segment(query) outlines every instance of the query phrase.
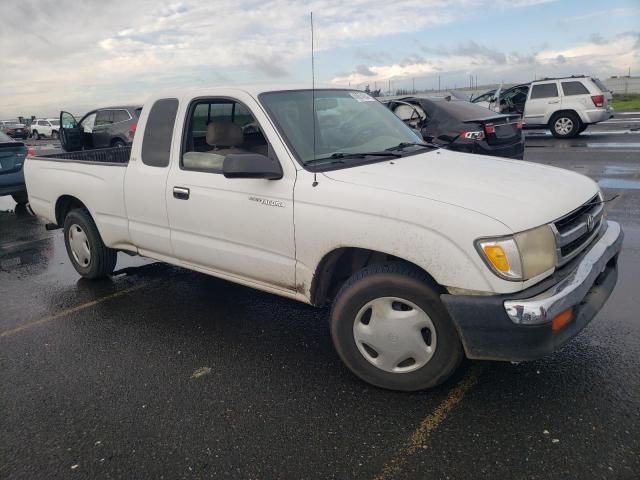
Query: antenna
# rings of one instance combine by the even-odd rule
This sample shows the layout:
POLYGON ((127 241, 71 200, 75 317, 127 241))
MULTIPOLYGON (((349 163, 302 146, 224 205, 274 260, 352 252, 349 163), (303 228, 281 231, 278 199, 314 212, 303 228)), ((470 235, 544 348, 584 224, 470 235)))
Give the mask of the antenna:
MULTIPOLYGON (((315 101, 315 80, 314 57, 314 40, 313 17, 313 12, 310 12, 311 43, 311 59, 312 81, 312 117, 313 139, 313 158, 316 159, 316 124, 315 101)), ((314 187, 318 186, 317 178, 317 174, 314 170, 314 179, 312 185, 314 187)))

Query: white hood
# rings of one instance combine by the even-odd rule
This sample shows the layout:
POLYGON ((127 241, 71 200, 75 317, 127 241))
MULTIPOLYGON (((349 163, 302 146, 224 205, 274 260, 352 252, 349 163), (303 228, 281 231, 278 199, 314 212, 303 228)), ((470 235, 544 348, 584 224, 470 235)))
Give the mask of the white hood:
POLYGON ((597 184, 587 177, 562 169, 516 160, 460 153, 441 149, 435 151, 368 165, 326 172, 326 176, 334 180, 443 202, 478 212, 500 221, 515 232, 523 231, 552 221, 570 212, 593 197, 598 191, 597 184))

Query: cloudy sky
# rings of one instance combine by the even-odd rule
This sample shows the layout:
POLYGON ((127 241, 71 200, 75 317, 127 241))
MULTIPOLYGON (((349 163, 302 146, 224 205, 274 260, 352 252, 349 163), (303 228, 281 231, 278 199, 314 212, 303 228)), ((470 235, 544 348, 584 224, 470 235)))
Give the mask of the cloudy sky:
POLYGON ((317 81, 362 88, 367 84, 395 88, 435 88, 439 78, 444 89, 469 85, 469 75, 477 75, 479 84, 528 81, 536 77, 581 73, 602 76, 640 74, 640 0, 322 0, 300 1, 272 0, 96 0, 20 0, 18 8, 2 8, 0 20, 0 118, 22 115, 52 115, 63 109, 81 113, 97 106, 144 101, 149 92, 172 88, 245 83, 310 82, 310 50, 309 11, 314 12, 317 81))

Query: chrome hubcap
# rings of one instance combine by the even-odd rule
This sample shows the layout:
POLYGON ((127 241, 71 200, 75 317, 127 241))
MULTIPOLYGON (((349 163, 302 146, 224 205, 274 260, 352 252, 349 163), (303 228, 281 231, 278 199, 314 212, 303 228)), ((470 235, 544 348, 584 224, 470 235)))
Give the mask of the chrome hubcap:
POLYGON ((367 303, 358 313, 354 323, 353 332, 357 347, 367 361, 383 371, 395 373, 408 373, 419 369, 429 362, 435 352, 437 339, 435 328, 430 318, 421 308, 409 301, 395 297, 381 297, 367 303))
POLYGON ((74 258, 78 264, 84 267, 89 266, 91 259, 91 252, 87 236, 83 229, 78 224, 73 224, 70 228, 68 234, 68 238, 71 251, 74 258))
POLYGON ((574 124, 570 118, 563 117, 558 119, 555 123, 555 128, 558 133, 562 135, 568 134, 572 131, 574 124))

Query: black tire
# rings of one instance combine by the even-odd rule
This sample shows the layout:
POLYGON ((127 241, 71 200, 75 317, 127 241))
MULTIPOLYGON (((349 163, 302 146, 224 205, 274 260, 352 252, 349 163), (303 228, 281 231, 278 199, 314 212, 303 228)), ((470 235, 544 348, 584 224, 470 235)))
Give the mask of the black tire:
POLYGON ((38 132, 37 131, 33 131, 32 133, 32 137, 36 139, 36 140, 40 140, 40 136, 38 132))
POLYGON ((570 112, 562 112, 554 115, 549 122, 549 127, 553 136, 556 138, 571 138, 576 136, 580 133, 581 123, 580 119, 577 114, 570 112))
POLYGON ((64 221, 64 236, 66 249, 71 262, 78 273, 83 277, 89 279, 95 279, 107 277, 114 271, 117 260, 117 251, 105 246, 94 222, 88 211, 84 209, 74 209, 66 217, 64 221), (73 228, 78 228, 85 234, 89 252, 90 252, 90 258, 88 263, 80 263, 74 254, 70 242, 70 230, 73 228))
POLYGON ((59 135, 57 131, 52 131, 51 138, 54 139, 58 139, 59 137, 59 135))
POLYGON ((12 194, 12 197, 17 204, 19 205, 23 205, 28 203, 28 195, 26 191, 22 192, 18 193, 12 194))
POLYGON ((331 334, 334 345, 341 359, 352 372, 366 382, 376 386, 392 390, 411 391, 426 389, 439 385, 452 375, 463 359, 463 349, 455 327, 439 297, 436 287, 424 272, 408 264, 392 263, 369 266, 355 273, 342 287, 336 297, 331 312, 331 334), (427 314, 434 326, 437 340, 433 356, 421 367, 414 371, 401 373, 385 371, 372 364, 361 352, 357 345, 354 333, 354 325, 359 312, 370 302, 384 297, 397 297, 413 303, 427 314))
POLYGON ((589 125, 587 124, 581 124, 581 126, 578 133, 582 133, 583 132, 587 129, 589 125))
POLYGON ((112 147, 116 147, 121 148, 126 146, 125 142, 119 139, 116 139, 111 142, 112 147))

